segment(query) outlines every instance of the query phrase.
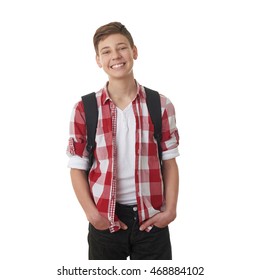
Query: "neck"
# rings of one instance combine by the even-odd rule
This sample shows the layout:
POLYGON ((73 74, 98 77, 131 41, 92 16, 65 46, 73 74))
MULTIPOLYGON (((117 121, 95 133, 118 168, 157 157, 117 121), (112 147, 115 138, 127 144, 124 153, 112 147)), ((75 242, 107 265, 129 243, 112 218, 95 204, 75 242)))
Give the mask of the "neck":
POLYGON ((120 109, 124 109, 128 104, 132 102, 132 101, 135 97, 137 93, 137 86, 135 81, 134 78, 132 80, 128 79, 127 81, 123 80, 118 80, 115 82, 109 80, 108 87, 108 92, 110 97, 116 106, 120 108, 120 109))
POLYGON ((110 79, 108 85, 108 90, 109 94, 112 99, 121 99, 134 97, 136 94, 137 89, 135 88, 137 87, 134 78, 131 79, 123 80, 112 81, 110 79))

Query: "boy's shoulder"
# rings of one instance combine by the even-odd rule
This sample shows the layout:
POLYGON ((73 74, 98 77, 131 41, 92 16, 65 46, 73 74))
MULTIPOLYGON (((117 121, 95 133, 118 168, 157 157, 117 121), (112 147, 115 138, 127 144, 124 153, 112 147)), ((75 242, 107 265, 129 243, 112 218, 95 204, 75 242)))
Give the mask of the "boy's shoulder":
POLYGON ((169 106, 173 106, 173 105, 169 97, 166 95, 162 93, 160 92, 162 91, 158 91, 154 89, 151 89, 147 87, 143 87, 143 88, 145 91, 147 95, 147 88, 149 92, 149 90, 151 90, 158 93, 160 98, 161 108, 164 109, 168 106, 171 105, 169 106))

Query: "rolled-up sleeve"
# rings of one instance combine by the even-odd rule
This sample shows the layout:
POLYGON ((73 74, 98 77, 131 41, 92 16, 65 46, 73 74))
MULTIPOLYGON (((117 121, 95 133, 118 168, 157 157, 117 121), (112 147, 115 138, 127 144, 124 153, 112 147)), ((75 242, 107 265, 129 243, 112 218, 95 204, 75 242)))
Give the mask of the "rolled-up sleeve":
POLYGON ((179 152, 178 145, 179 147, 179 135, 178 130, 176 126, 176 120, 175 109, 173 105, 169 99, 163 96, 161 97, 162 109, 163 109, 162 114, 162 138, 161 142, 162 152, 162 160, 168 160, 176 157, 180 155, 179 152))
POLYGON ((78 102, 74 107, 72 111, 70 122, 69 131, 70 134, 68 142, 67 150, 67 154, 69 158, 68 167, 73 168, 87 170, 88 168, 88 157, 86 149, 87 139, 86 130, 85 117, 84 108, 82 102, 78 102))

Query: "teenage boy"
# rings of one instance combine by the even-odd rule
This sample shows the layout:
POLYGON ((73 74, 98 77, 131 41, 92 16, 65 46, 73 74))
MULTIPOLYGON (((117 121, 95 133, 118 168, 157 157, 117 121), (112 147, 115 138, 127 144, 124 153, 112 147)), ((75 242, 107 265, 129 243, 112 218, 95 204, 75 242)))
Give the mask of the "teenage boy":
POLYGON ((78 102, 74 107, 71 118, 68 151, 72 182, 75 193, 84 211, 89 222, 89 232, 88 236, 89 250, 89 260, 122 260, 128 257, 133 260, 157 259, 166 260, 172 259, 170 238, 168 226, 176 217, 176 210, 178 194, 178 168, 175 158, 179 155, 178 148, 178 142, 179 138, 175 120, 175 110, 170 100, 161 94, 162 132, 161 142, 162 154, 162 168, 159 159, 157 144, 154 138, 154 127, 147 109, 145 89, 134 79, 133 65, 138 56, 138 52, 131 35, 124 25, 118 22, 112 22, 97 29, 93 39, 96 53, 96 61, 99 67, 103 69, 108 76, 108 81, 104 88, 96 92, 96 97, 98 109, 98 119, 95 142, 94 161, 87 177, 86 172, 89 167, 88 151, 86 149, 87 142, 86 123, 83 102, 78 102))

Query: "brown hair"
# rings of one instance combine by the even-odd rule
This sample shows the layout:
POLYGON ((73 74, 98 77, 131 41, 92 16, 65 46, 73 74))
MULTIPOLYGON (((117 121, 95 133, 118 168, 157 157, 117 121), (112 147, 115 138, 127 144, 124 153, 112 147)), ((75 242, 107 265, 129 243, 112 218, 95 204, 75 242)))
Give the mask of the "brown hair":
POLYGON ((124 25, 119 22, 112 22, 98 28, 95 33, 93 39, 94 46, 95 48, 96 54, 98 54, 98 45, 100 41, 105 39, 107 37, 112 34, 121 34, 125 36, 128 40, 132 48, 134 46, 134 42, 132 37, 130 33, 126 28, 124 25))

